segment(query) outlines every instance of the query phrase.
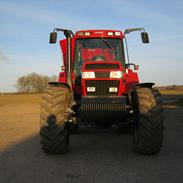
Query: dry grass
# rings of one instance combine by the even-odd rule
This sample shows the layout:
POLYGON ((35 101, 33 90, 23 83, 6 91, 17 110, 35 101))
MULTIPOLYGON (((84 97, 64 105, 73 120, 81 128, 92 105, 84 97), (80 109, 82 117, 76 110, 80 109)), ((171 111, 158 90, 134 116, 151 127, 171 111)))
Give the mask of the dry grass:
POLYGON ((0 106, 11 104, 21 104, 26 103, 35 104, 39 104, 41 99, 41 94, 28 94, 18 95, 14 94, 12 95, 1 95, 0 98, 0 106))
POLYGON ((24 140, 38 134, 39 126, 40 106, 41 94, 26 94, 20 95, 12 94, 10 95, 0 95, 0 148, 0 152, 13 145, 15 145, 15 143, 19 143, 24 140))
POLYGON ((161 94, 170 95, 183 95, 183 90, 159 90, 161 94))

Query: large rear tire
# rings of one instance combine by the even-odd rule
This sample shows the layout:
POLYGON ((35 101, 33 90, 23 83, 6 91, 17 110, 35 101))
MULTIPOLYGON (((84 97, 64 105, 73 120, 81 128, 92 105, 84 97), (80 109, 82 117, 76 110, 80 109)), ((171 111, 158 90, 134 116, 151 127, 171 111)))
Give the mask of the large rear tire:
POLYGON ((55 87, 52 86, 46 90, 42 98, 41 107, 40 128, 40 132, 41 142, 42 148, 45 153, 51 153, 56 154, 61 153, 65 153, 68 151, 69 147, 69 126, 67 122, 68 120, 68 111, 67 111, 71 102, 71 94, 70 90, 66 87, 63 86, 55 87))
POLYGON ((133 96, 135 117, 135 127, 133 133, 133 148, 136 153, 144 154, 149 155, 156 154, 160 152, 162 146, 163 136, 164 127, 163 120, 163 116, 162 112, 163 112, 161 96, 157 89, 156 90, 152 88, 139 88, 137 89, 136 89, 133 96))

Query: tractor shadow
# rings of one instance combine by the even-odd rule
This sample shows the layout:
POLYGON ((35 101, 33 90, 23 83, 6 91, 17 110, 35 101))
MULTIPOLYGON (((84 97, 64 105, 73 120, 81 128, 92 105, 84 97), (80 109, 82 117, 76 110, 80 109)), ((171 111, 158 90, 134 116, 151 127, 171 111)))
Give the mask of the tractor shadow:
MULTIPOLYGON (((26 140, 12 146, 1 152, 0 153, 0 182, 6 183, 23 182, 29 183, 36 182, 45 182, 45 183, 54 181, 55 182, 65 182, 69 183, 76 182, 84 182, 79 179, 83 176, 83 172, 87 174, 94 174, 96 168, 103 166, 105 169, 105 164, 109 164, 114 161, 117 164, 121 163, 125 160, 127 156, 132 158, 136 156, 131 150, 130 143, 130 139, 131 139, 129 135, 123 135, 118 133, 114 130, 101 130, 81 129, 79 134, 71 135, 70 144, 70 151, 66 154, 57 155, 45 154, 42 150, 40 144, 40 138, 37 134, 26 140)), ((107 169, 110 167, 106 166, 107 169)))
POLYGON ((120 134, 116 128, 103 130, 97 129, 81 128, 78 134, 71 135, 70 144, 70 150, 67 154, 57 155, 46 155, 41 149, 40 142, 40 138, 38 134, 33 135, 33 136, 6 149, 0 152, 0 182, 7 183, 21 182, 30 183, 34 182, 35 183, 42 182, 46 183, 50 182, 59 183, 111 182, 121 182, 122 179, 125 182, 143 182, 141 183, 150 182, 183 182, 183 177, 181 171, 183 168, 183 147, 182 143, 183 133, 182 135, 183 125, 182 121, 183 117, 182 108, 165 108, 165 132, 164 145, 160 154, 153 156, 144 156, 133 153, 132 148, 132 134, 120 134))

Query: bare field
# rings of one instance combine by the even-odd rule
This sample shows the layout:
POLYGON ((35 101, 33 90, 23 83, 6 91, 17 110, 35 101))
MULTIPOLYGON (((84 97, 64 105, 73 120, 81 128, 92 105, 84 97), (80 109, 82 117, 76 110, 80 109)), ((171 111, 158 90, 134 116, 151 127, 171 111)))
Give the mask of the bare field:
POLYGON ((41 94, 22 94, 24 95, 16 94, 18 95, 14 94, 13 95, 9 94, 11 95, 0 95, 0 106, 12 104, 23 104, 27 103, 32 104, 36 104, 40 103, 41 99, 41 94))
POLYGON ((183 95, 183 90, 159 90, 162 95, 183 95))
POLYGON ((39 128, 39 119, 40 105, 41 95, 35 94, 26 94, 22 95, 6 95, 0 96, 0 151, 1 151, 10 146, 20 142, 22 140, 24 140, 34 134, 36 134, 39 128))
POLYGON ((58 183, 101 183, 105 182, 124 183, 160 183, 164 182, 171 183, 183 183, 183 146, 182 142, 183 136, 183 95, 163 95, 165 122, 165 134, 164 145, 160 154, 156 156, 140 156, 132 152, 131 134, 119 134, 116 129, 103 130, 87 129, 81 129, 79 134, 71 136, 70 152, 65 155, 45 155, 40 148, 39 129, 40 101, 41 95, 29 94, 31 95, 8 95, 0 96, 0 182, 5 183, 23 182, 28 183, 38 183, 42 182, 47 183, 53 182, 58 183))

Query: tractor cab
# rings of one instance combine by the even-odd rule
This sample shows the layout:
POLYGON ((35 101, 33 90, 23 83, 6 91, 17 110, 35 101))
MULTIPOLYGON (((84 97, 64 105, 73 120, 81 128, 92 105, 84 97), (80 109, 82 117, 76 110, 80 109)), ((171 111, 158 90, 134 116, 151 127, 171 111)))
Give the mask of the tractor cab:
POLYGON ((100 31, 82 31, 76 32, 76 34, 75 39, 76 37, 74 60, 76 73, 81 75, 81 70, 83 63, 90 62, 96 63, 98 61, 106 61, 104 62, 118 61, 122 63, 124 65, 125 62, 123 45, 122 38, 122 33, 119 31, 106 31, 102 30, 100 31))
POLYGON ((76 92, 82 94, 86 95, 85 84, 85 80, 88 79, 93 80, 98 79, 98 80, 106 78, 107 81, 110 77, 110 71, 114 69, 120 71, 124 70, 125 66, 125 60, 123 44, 123 36, 121 31, 107 30, 89 30, 85 31, 80 31, 76 32, 75 37, 74 61, 75 84, 74 88, 75 88, 76 92))
MULTIPOLYGON (((141 28, 137 28, 133 29, 128 29, 123 33, 118 30, 86 30, 78 31, 73 35, 72 31, 60 29, 55 29, 55 31, 63 31, 67 39, 61 40, 60 43, 63 55, 64 68, 61 73, 60 71, 59 80, 60 83, 66 83, 70 85, 73 90, 74 96, 80 100, 82 96, 94 95, 105 96, 115 95, 119 96, 126 95, 131 88, 136 84, 140 82, 139 81, 137 73, 130 69, 130 65, 134 65, 134 70, 137 70, 135 64, 130 64, 128 58, 125 62, 125 51, 124 46, 125 34, 135 31, 144 31, 141 33, 142 39, 144 43, 148 42, 148 38, 147 33, 141 28)), ((55 44, 56 38, 56 32, 52 32, 50 36, 50 42, 55 44)), ((126 48, 127 59, 128 57, 128 52, 126 48)))

